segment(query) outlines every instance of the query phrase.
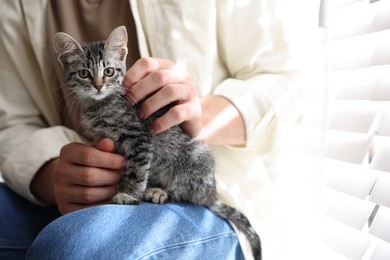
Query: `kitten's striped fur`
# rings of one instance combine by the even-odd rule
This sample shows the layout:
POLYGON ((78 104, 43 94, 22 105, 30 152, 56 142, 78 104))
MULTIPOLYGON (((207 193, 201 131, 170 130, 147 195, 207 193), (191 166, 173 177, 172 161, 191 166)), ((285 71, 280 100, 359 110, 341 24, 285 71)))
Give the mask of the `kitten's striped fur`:
POLYGON ((259 237, 245 216, 235 209, 222 203, 217 197, 214 173, 214 160, 206 145, 184 134, 179 126, 175 126, 164 132, 156 135, 151 133, 149 126, 150 122, 165 111, 160 111, 146 120, 140 120, 136 112, 136 106, 130 106, 123 94, 122 80, 126 71, 125 62, 127 51, 127 35, 125 27, 121 26, 115 29, 105 42, 91 43, 80 45, 71 37, 64 33, 56 33, 55 46, 59 60, 64 68, 67 84, 74 92, 81 108, 81 123, 87 134, 93 139, 107 137, 114 141, 117 152, 125 156, 126 160, 118 194, 113 198, 113 202, 119 204, 137 204, 141 199, 155 203, 163 203, 167 201, 186 202, 203 205, 220 216, 231 221, 241 231, 245 234, 251 245, 255 259, 261 259, 261 246, 259 237))

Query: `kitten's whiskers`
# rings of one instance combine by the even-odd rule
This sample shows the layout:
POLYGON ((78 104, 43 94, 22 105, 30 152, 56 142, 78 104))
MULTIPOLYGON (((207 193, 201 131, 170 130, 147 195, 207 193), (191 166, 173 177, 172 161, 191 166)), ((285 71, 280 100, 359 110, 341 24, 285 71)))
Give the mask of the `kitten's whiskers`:
POLYGON ((121 94, 121 98, 122 98, 128 103, 130 107, 135 106, 133 107, 138 108, 139 106, 139 105, 131 95, 127 92, 121 94), (132 105, 133 104, 135 105, 132 105))

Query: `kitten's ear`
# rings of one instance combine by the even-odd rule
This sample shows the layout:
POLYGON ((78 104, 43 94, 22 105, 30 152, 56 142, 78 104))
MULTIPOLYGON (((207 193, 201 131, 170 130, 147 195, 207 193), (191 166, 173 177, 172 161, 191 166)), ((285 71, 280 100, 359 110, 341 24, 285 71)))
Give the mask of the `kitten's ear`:
POLYGON ((63 67, 65 64, 69 64, 76 60, 78 56, 82 54, 84 52, 83 51, 80 45, 71 36, 67 34, 62 32, 58 32, 55 36, 54 41, 54 45, 55 49, 58 54, 58 59, 60 63, 61 63, 63 67))
POLYGON ((127 54, 127 44, 128 38, 126 28, 125 26, 120 26, 115 29, 114 29, 110 35, 107 39, 105 43, 104 49, 106 53, 111 53, 115 55, 118 55, 118 59, 122 60, 120 61, 125 61, 127 54))

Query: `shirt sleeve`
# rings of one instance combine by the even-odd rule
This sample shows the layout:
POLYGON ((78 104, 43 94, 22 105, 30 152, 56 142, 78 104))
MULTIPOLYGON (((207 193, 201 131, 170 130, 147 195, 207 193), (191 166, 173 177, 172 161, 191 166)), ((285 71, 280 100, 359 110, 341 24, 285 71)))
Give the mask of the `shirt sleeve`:
POLYGON ((270 1, 261 1, 257 0, 249 1, 227 0, 229 1, 219 1, 218 32, 220 54, 229 73, 230 77, 217 86, 214 94, 223 96, 230 100, 237 108, 243 117, 246 129, 247 142, 243 149, 262 150, 268 149, 272 143, 279 123, 283 120, 290 117, 300 99, 299 83, 300 79, 300 69, 294 61, 294 51, 288 41, 284 22, 278 17, 276 9, 270 1))
POLYGON ((81 137, 73 131, 62 126, 54 126, 59 124, 59 117, 55 107, 49 99, 51 94, 45 90, 45 84, 35 56, 26 26, 23 19, 23 12, 19 1, 6 1, 0 9, 0 116, 0 170, 5 183, 18 194, 36 203, 41 203, 31 193, 29 187, 33 177, 43 164, 52 159, 57 157, 62 146, 73 141, 82 141, 81 137))
POLYGON ((35 203, 42 204, 31 192, 29 187, 33 177, 38 170, 47 162, 59 156, 59 152, 62 146, 72 141, 82 141, 78 134, 71 130, 61 126, 50 127, 46 128, 36 128, 29 126, 16 126, 1 132, 3 138, 0 142, 0 146, 2 146, 1 161, 2 159, 1 170, 5 183, 18 194, 35 203), (13 140, 13 144, 4 140, 13 140), (7 149, 7 153, 2 152, 7 149))

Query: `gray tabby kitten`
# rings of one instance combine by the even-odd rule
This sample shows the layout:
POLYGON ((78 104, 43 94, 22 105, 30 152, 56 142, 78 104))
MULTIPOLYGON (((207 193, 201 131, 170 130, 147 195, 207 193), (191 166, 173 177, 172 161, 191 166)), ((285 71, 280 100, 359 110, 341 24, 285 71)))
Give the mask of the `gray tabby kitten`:
POLYGON ((136 113, 137 105, 131 106, 126 100, 122 85, 122 81, 126 70, 125 62, 127 53, 127 32, 123 25, 114 30, 105 42, 89 43, 80 45, 68 34, 58 32, 55 37, 55 48, 58 54, 58 58, 64 69, 67 85, 74 93, 81 110, 81 123, 88 136, 94 139, 101 138, 110 138, 114 141, 117 153, 124 155, 125 159, 125 165, 119 187, 119 192, 113 197, 113 202, 117 204, 136 204, 141 200, 162 204, 168 201, 187 202, 206 206, 218 215, 231 221, 239 230, 245 234, 251 245, 255 259, 261 259, 261 246, 259 237, 245 216, 235 209, 222 203, 217 197, 214 173, 214 160, 206 145, 184 134, 179 126, 175 126, 164 132, 156 135, 150 131, 150 122, 157 117, 165 112, 167 108, 163 109, 145 120, 141 120, 136 113))

